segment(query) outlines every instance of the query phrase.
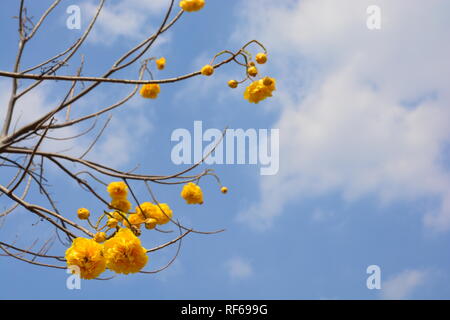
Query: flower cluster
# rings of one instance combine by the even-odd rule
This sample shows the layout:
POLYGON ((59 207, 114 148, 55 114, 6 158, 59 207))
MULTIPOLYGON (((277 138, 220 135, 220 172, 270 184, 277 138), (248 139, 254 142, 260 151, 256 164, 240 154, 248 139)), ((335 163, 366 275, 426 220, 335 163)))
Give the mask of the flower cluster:
MULTIPOLYGON (((244 99, 251 103, 258 103, 267 98, 272 96, 272 92, 276 90, 275 79, 270 77, 262 77, 259 79, 255 79, 260 73, 256 65, 257 64, 261 65, 266 63, 268 60, 266 49, 258 41, 254 40, 246 44, 237 54, 233 54, 233 59, 240 65, 245 66, 245 74, 246 76, 244 80, 240 81, 233 79, 228 81, 228 86, 233 89, 237 88, 239 84, 250 80, 251 82, 244 91, 244 99), (265 52, 260 52, 256 54, 254 61, 253 62, 252 57, 245 47, 252 43, 256 43, 263 48, 265 52), (239 55, 245 57, 245 64, 237 61, 235 57, 239 55)), ((210 76, 214 74, 214 62, 217 57, 223 54, 232 54, 230 51, 225 50, 215 56, 211 63, 206 65, 201 68, 200 73, 205 76, 210 76)))
POLYGON ((173 212, 167 203, 162 203, 154 204, 150 202, 144 202, 136 207, 136 212, 132 214, 128 217, 128 222, 127 226, 134 226, 139 229, 142 224, 145 224, 146 229, 154 229, 158 225, 162 225, 168 223, 172 218, 173 212))
MULTIPOLYGON (((246 88, 244 92, 244 97, 248 102, 256 104, 265 99, 272 96, 272 92, 276 90, 275 83, 276 83, 275 78, 265 77, 260 79, 252 81, 246 88)), ((256 66, 255 62, 251 61, 247 65, 246 74, 247 72, 247 78, 243 82, 247 80, 255 77, 259 74, 259 70, 256 66)), ((261 64, 265 64, 268 60, 266 53, 258 53, 255 57, 256 63, 261 64)), ((230 80, 227 85, 231 88, 237 88, 239 82, 235 80, 230 80)))
POLYGON ((77 266, 80 270, 80 277, 83 279, 93 279, 99 276, 105 270, 106 266, 106 261, 103 254, 103 246, 92 239, 88 239, 79 237, 74 239, 71 247, 66 250, 65 258, 68 266, 77 266))
POLYGON ((250 102, 256 104, 265 99, 272 96, 272 92, 276 89, 275 86, 275 79, 267 77, 266 78, 255 81, 250 84, 246 89, 244 93, 244 98, 250 102))
MULTIPOLYGON (((66 258, 68 266, 78 266, 82 279, 94 279, 107 269, 120 274, 127 274, 139 272, 148 262, 147 250, 141 244, 139 237, 141 233, 141 226, 145 225, 145 229, 155 229, 157 225, 163 225, 173 220, 173 211, 167 203, 159 203, 145 202, 138 204, 132 213, 132 203, 127 199, 129 190, 125 182, 119 181, 110 183, 106 189, 111 199, 109 206, 113 211, 102 214, 95 225, 90 220, 90 211, 85 208, 78 209, 77 216, 82 220, 86 220, 89 225, 96 230, 92 239, 82 238, 76 238, 70 248, 66 250, 66 258), (106 222, 101 223, 106 216, 106 222)), ((183 186, 181 197, 189 204, 203 204, 203 191, 197 184, 190 182, 183 186)), ((227 193, 227 187, 221 186, 221 193, 227 193)))
POLYGON ((107 187, 107 191, 112 199, 124 199, 127 197, 128 193, 128 188, 125 182, 120 181, 118 182, 114 182, 110 183, 107 187))
MULTIPOLYGON (((267 76, 259 79, 255 79, 260 73, 257 64, 262 65, 267 63, 268 59, 267 52, 263 45, 256 40, 252 40, 243 47, 238 53, 233 55, 233 60, 245 67, 245 79, 241 81, 233 79, 228 81, 228 86, 233 89, 236 89, 240 84, 250 80, 251 82, 244 91, 244 99, 251 103, 255 103, 256 104, 271 96, 276 89, 276 83, 275 79, 267 76), (245 48, 252 43, 257 43, 264 51, 256 54, 253 61, 251 54, 245 48), (238 62, 235 56, 243 56, 245 59, 245 63, 238 62)), ((160 86, 155 83, 142 85, 140 92, 141 96, 145 98, 156 99, 160 91, 160 86)), ((205 2, 202 0, 185 0, 180 2, 180 7, 186 11, 197 11, 204 7, 205 2)), ((215 56, 210 64, 206 64, 200 69, 199 74, 209 77, 213 75, 215 71, 214 62, 217 57, 223 54, 233 54, 226 50, 219 53, 215 56)), ((162 70, 165 68, 166 60, 164 57, 158 59, 152 58, 148 60, 155 60, 155 63, 158 70, 162 70)))
POLYGON ((80 277, 83 279, 93 279, 97 277, 108 268, 114 272, 126 274, 139 272, 146 264, 148 260, 146 249, 142 247, 140 240, 128 229, 120 229, 115 235, 103 244, 98 243, 95 239, 79 238, 74 239, 71 247, 67 249, 65 257, 68 266, 77 266, 80 271, 80 277))
POLYGON ((120 229, 115 236, 105 242, 104 247, 104 254, 107 268, 117 273, 126 274, 139 272, 147 264, 148 258, 145 248, 143 248, 140 241, 130 229, 120 229))

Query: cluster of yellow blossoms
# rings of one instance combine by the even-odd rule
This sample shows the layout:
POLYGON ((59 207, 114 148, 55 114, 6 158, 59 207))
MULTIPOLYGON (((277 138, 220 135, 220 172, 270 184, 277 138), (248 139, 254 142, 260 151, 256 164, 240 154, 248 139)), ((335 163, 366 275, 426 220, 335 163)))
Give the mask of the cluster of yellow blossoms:
POLYGON ((139 272, 146 264, 148 260, 146 249, 142 247, 140 240, 136 236, 130 229, 120 229, 114 236, 103 244, 98 243, 93 239, 81 238, 81 237, 74 239, 71 247, 67 249, 65 257, 68 266, 77 266, 80 271, 80 277, 83 279, 92 279, 96 278, 108 268, 117 273, 126 274, 139 272))
POLYGON ((84 279, 93 279, 99 276, 106 268, 106 260, 103 253, 103 245, 100 244, 93 240, 79 237, 73 240, 72 246, 66 250, 65 258, 68 266, 77 266, 80 270, 80 277, 84 279))
POLYGON ((272 96, 272 92, 276 89, 275 86, 275 79, 269 77, 265 77, 265 78, 252 82, 246 89, 244 92, 244 98, 251 103, 257 103, 267 98, 272 96))
POLYGON ((106 267, 111 270, 117 273, 126 274, 139 272, 146 265, 148 258, 145 247, 143 248, 140 241, 131 230, 122 228, 117 232, 115 236, 105 242, 104 247, 104 255, 106 262, 106 267))
MULTIPOLYGON (((172 219, 173 213, 168 204, 164 203, 154 204, 150 202, 145 202, 136 207, 136 213, 130 215, 128 218, 129 223, 139 228, 144 223, 146 229, 154 229, 158 225, 162 225, 167 223, 172 219)), ((129 226, 128 224, 125 225, 129 226)))
MULTIPOLYGON (((265 99, 272 96, 272 92, 276 90, 276 82, 274 78, 269 77, 265 77, 259 80, 255 80, 248 86, 244 92, 244 98, 250 102, 256 104, 265 99)), ((247 73, 248 79, 255 77, 260 73, 254 61, 250 61, 247 66, 247 73)), ((261 64, 265 64, 268 59, 266 53, 258 53, 255 57, 256 63, 261 64)), ((235 80, 230 80, 228 84, 230 88, 237 88, 239 82, 235 80)))
MULTIPOLYGON (((276 90, 276 82, 274 78, 266 77, 258 80, 253 80, 251 84, 248 86, 244 92, 244 98, 251 103, 256 103, 256 104, 265 99, 272 96, 272 92, 276 90)), ((243 81, 239 82, 233 79, 228 81, 228 86, 234 89, 238 87, 239 83, 244 82, 249 79, 251 80, 259 74, 259 71, 254 61, 249 61, 246 67, 246 77, 243 81)), ((207 64, 201 68, 200 73, 205 76, 210 76, 214 74, 214 68, 211 64, 207 64)), ((258 53, 255 57, 256 63, 261 64, 265 64, 268 59, 266 53, 258 53)))
MULTIPOLYGON (((173 212, 167 203, 158 203, 144 202, 135 207, 135 212, 130 212, 132 205, 128 198, 128 186, 124 181, 110 183, 107 187, 107 191, 111 198, 109 207, 115 211, 103 213, 94 226, 90 220, 91 212, 85 208, 78 209, 77 215, 80 220, 85 220, 97 231, 92 239, 82 238, 81 237, 74 239, 70 248, 66 250, 65 258, 68 266, 77 266, 80 271, 80 277, 84 279, 94 279, 107 269, 120 274, 138 273, 148 262, 147 250, 142 246, 138 237, 141 233, 141 226, 145 225, 146 229, 152 230, 158 225, 164 225, 172 220, 173 212), (103 217, 108 217, 104 226, 100 226, 103 217), (110 236, 106 235, 109 230, 115 230, 110 236)), ((191 182, 184 185, 181 192, 181 197, 189 204, 203 204, 203 192, 197 184, 191 182)), ((221 192, 226 194, 228 189, 222 185, 221 192)))
MULTIPOLYGON (((276 90, 276 82, 274 78, 266 77, 259 79, 252 79, 259 75, 259 71, 256 66, 255 62, 260 65, 265 64, 268 60, 266 49, 258 42, 254 40, 249 43, 238 53, 246 57, 246 61, 250 60, 247 64, 242 64, 246 69, 246 77, 243 81, 232 80, 228 81, 228 86, 233 89, 237 88, 239 84, 249 80, 253 81, 247 86, 244 92, 244 97, 248 102, 257 104, 269 97, 272 97, 272 93, 276 90), (263 48, 265 52, 260 52, 256 54, 254 61, 251 61, 252 59, 250 55, 245 49, 246 46, 252 42, 256 42, 263 48)), ((185 11, 192 12, 201 10, 205 4, 205 0, 183 0, 179 2, 179 6, 185 11)), ((160 91, 160 86, 157 84, 144 84, 140 91, 141 96, 145 98, 156 99, 160 91)), ((214 73, 214 68, 213 63, 202 66, 200 70, 200 74, 206 76, 212 76, 214 73)), ((158 70, 163 70, 167 60, 163 57, 154 61, 158 70)), ((216 57, 224 53, 230 53, 228 50, 217 54, 216 57)))
MULTIPOLYGON (((136 235, 139 231, 138 227, 132 225, 128 223, 130 215, 126 215, 131 209, 131 203, 127 200, 128 188, 124 182, 112 182, 107 187, 107 191, 111 198, 110 207, 116 211, 105 213, 109 218, 104 227, 99 228, 99 223, 105 215, 102 215, 97 224, 94 228, 98 231, 95 235, 93 239, 81 238, 75 238, 71 246, 66 252, 66 259, 68 266, 77 266, 80 270, 80 277, 84 279, 94 279, 107 269, 111 270, 117 273, 126 274, 139 272, 146 264, 148 259, 145 249, 136 235), (99 231, 105 228, 110 229, 116 229, 114 233, 109 238, 105 232, 99 231), (125 226, 128 224, 128 228, 119 228, 120 221, 125 226)), ((78 218, 82 220, 87 220, 92 225, 89 220, 90 214, 89 210, 85 208, 80 208, 77 212, 78 218)))

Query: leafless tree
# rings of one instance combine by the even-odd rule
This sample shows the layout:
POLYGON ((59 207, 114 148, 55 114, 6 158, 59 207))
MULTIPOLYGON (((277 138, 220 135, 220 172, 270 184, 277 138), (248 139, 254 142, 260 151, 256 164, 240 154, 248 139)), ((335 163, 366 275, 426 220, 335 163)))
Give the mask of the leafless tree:
MULTIPOLYGON (((153 46, 164 33, 182 19, 183 10, 175 12, 174 0, 168 0, 168 8, 158 29, 117 58, 109 69, 99 76, 82 76, 85 57, 80 52, 104 7, 105 0, 99 0, 95 14, 80 37, 67 48, 34 66, 22 68, 22 61, 27 49, 27 45, 44 26, 47 19, 62 1, 56 0, 44 11, 38 20, 34 22, 28 14, 25 0, 18 0, 18 47, 12 71, 0 71, 0 77, 9 78, 12 84, 9 102, 6 106, 2 106, 5 110, 0 139, 0 165, 2 169, 0 189, 0 196, 11 204, 0 214, 0 224, 22 207, 56 229, 43 244, 34 242, 25 247, 17 245, 14 239, 0 239, 0 248, 4 255, 35 265, 62 269, 66 268, 64 256, 49 254, 56 233, 60 242, 67 246, 76 236, 94 237, 95 231, 81 225, 73 218, 77 215, 63 214, 53 198, 47 167, 52 166, 58 170, 65 179, 74 181, 106 208, 110 207, 110 202, 102 196, 99 187, 104 188, 105 181, 122 180, 127 184, 134 201, 138 205, 135 189, 145 189, 154 203, 159 204, 158 200, 152 190, 152 184, 178 185, 197 181, 202 177, 211 175, 218 179, 211 169, 201 169, 200 165, 209 154, 199 162, 180 172, 166 175, 154 175, 132 171, 121 171, 98 162, 85 160, 85 156, 92 150, 109 122, 109 118, 94 137, 92 142, 85 146, 87 150, 80 156, 73 156, 63 152, 53 152, 43 151, 41 147, 46 140, 76 140, 94 129, 101 115, 112 115, 114 110, 124 106, 138 92, 141 85, 152 83, 165 84, 188 80, 202 74, 198 71, 172 78, 144 80, 151 59, 147 56, 153 46), (51 110, 18 127, 14 127, 13 121, 18 101, 47 81, 70 85, 62 100, 53 106, 51 110), (81 100, 94 92, 102 83, 113 83, 131 87, 129 94, 112 104, 98 108, 80 116, 72 117, 73 111, 81 100), (115 73, 140 63, 140 67, 135 79, 113 78, 115 73), (63 137, 63 129, 90 122, 89 129, 75 136, 63 137), (81 57, 76 74, 64 75, 60 73, 62 67, 71 64, 77 57, 81 57), (42 205, 37 201, 28 200, 30 193, 46 201, 47 205, 42 205)), ((180 233, 170 241, 148 250, 149 254, 173 245, 178 245, 177 254, 162 268, 152 271, 141 271, 145 273, 155 273, 167 268, 176 258, 183 238, 191 233, 210 234, 217 233, 224 230, 200 231, 183 225, 177 220, 171 220, 180 233)), ((250 44, 262 45, 253 39, 235 52, 226 50, 219 53, 214 57, 211 63, 215 69, 232 62, 247 68, 249 55, 246 49, 250 44)))

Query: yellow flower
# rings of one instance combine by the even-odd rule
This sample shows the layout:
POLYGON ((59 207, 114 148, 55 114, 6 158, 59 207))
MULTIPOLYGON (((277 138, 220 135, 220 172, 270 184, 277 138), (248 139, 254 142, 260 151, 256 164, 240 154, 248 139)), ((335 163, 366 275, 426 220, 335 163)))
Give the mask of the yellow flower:
POLYGON ((128 218, 128 221, 133 225, 138 225, 144 222, 145 218, 138 214, 130 214, 128 218))
POLYGON ((191 182, 185 185, 184 184, 181 194, 182 197, 186 200, 187 204, 203 204, 203 194, 201 188, 196 184, 191 182))
POLYGON ((89 218, 90 214, 90 211, 88 209, 84 208, 79 208, 77 211, 78 218, 81 220, 85 220, 89 218))
POLYGON ((144 221, 150 218, 156 219, 156 223, 161 225, 169 222, 173 215, 173 211, 170 208, 166 203, 160 203, 159 206, 149 202, 146 202, 139 205, 141 206, 136 207, 136 212, 144 221))
POLYGON ((210 76, 214 73, 214 69, 213 66, 209 65, 205 65, 201 70, 201 74, 206 76, 210 76))
POLYGON ((258 53, 255 58, 256 62, 260 64, 265 64, 267 61, 267 55, 264 53, 258 53))
POLYGON ((135 235, 139 236, 141 233, 140 229, 143 222, 143 219, 142 219, 135 214, 131 214, 127 219, 129 220, 125 220, 125 218, 122 222, 123 226, 130 229, 135 235))
POLYGON ((145 220, 145 228, 148 229, 153 229, 155 228, 157 224, 157 220, 153 218, 149 218, 145 220))
POLYGON ((228 188, 224 186, 221 188, 221 192, 224 194, 226 194, 228 192, 228 188))
POLYGON ((158 95, 160 92, 160 88, 159 84, 156 84, 153 83, 149 84, 145 84, 141 87, 140 94, 143 98, 145 98, 156 99, 158 95))
POLYGON ((266 78, 255 81, 250 84, 246 89, 244 93, 244 98, 251 103, 258 103, 268 97, 271 97, 274 90, 276 90, 275 85, 275 79, 267 77, 266 78))
POLYGON ((252 66, 248 68, 247 71, 250 76, 255 77, 258 73, 258 69, 254 66, 252 66))
POLYGON ((263 80, 263 84, 266 86, 272 86, 270 85, 274 84, 275 79, 274 81, 274 79, 269 77, 265 77, 263 80))
POLYGON ((184 1, 180 1, 179 6, 185 11, 192 12, 201 10, 204 6, 205 5, 205 1, 203 0, 182 0, 184 1))
POLYGON ((106 239, 107 237, 105 232, 99 232, 97 233, 96 233, 93 239, 95 239, 93 240, 99 243, 103 243, 106 239))
POLYGON ((160 57, 162 58, 155 60, 156 65, 158 70, 163 70, 165 68, 166 60, 164 57, 160 57))
POLYGON ((173 215, 173 212, 167 203, 160 203, 159 206, 155 205, 156 209, 151 218, 153 218, 157 220, 157 224, 162 225, 168 223, 171 219, 173 215))
POLYGON ((120 229, 114 236, 114 237, 106 241, 104 245, 104 253, 106 260, 106 267, 117 273, 126 274, 139 272, 147 264, 148 258, 145 248, 143 248, 140 241, 130 229, 120 229))
POLYGON ((147 218, 150 218, 153 211, 155 211, 155 206, 153 203, 149 202, 145 202, 136 207, 136 214, 142 218, 144 222, 147 218))
POLYGON ((232 80, 228 81, 228 86, 231 88, 237 88, 238 86, 238 82, 235 80, 232 80))
POLYGON ((68 266, 78 266, 80 269, 80 277, 83 279, 93 279, 97 277, 105 270, 106 266, 106 260, 103 255, 103 246, 92 239, 88 239, 79 237, 74 239, 71 247, 66 250, 65 257, 68 266))
POLYGON ((108 185, 107 190, 109 194, 113 200, 118 199, 123 199, 127 197, 128 189, 127 185, 124 182, 120 181, 118 182, 113 182, 108 185))
POLYGON ((115 219, 120 222, 125 218, 122 217, 126 216, 126 214, 118 212, 119 211, 113 211, 115 212, 110 212, 110 213, 114 219, 115 219))
POLYGON ((125 213, 128 213, 130 210, 132 205, 131 204, 127 199, 123 198, 116 198, 114 199, 113 199, 110 205, 113 209, 116 209, 121 211, 125 213))
POLYGON ((116 228, 118 224, 118 220, 114 218, 110 218, 109 220, 108 218, 106 225, 107 223, 108 228, 116 228))

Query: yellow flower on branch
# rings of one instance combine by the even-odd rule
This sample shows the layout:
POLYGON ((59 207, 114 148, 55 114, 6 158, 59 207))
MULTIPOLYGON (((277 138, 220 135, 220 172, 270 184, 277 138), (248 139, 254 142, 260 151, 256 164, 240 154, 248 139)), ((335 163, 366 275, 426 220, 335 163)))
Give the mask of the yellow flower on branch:
POLYGON ((112 200, 111 204, 110 204, 113 209, 119 210, 125 213, 127 213, 130 211, 132 204, 131 206, 131 202, 124 198, 116 198, 112 200))
POLYGON ((185 185, 184 184, 181 194, 182 198, 186 200, 187 204, 203 204, 203 194, 201 188, 196 184, 191 182, 185 185))
POLYGON ((65 257, 68 266, 75 266, 79 267, 80 271, 80 277, 83 279, 93 279, 99 276, 105 270, 106 266, 106 261, 103 255, 103 246, 92 239, 88 239, 79 237, 74 239, 71 247, 66 250, 65 257))
POLYGON ((115 219, 120 222, 125 218, 122 217, 126 216, 126 214, 116 211, 112 212, 110 212, 111 216, 115 219))
POLYGON ((201 74, 206 76, 210 76, 214 73, 214 69, 213 66, 209 65, 205 65, 201 70, 201 74))
POLYGON ((238 87, 238 81, 234 80, 230 80, 228 81, 228 85, 230 88, 234 88, 233 89, 238 87))
POLYGON ((90 215, 90 211, 88 209, 84 208, 79 208, 77 211, 77 215, 80 220, 84 220, 88 219, 90 215))
POLYGON ((117 227, 119 221, 118 220, 114 218, 109 218, 111 219, 108 219, 106 224, 108 228, 111 228, 112 229, 117 227))
MULTIPOLYGON (((130 214, 128 218, 128 221, 133 225, 138 225, 142 224, 145 220, 142 216, 136 213, 137 214, 130 214)), ((127 225, 128 227, 128 224, 127 225)))
POLYGON ((163 70, 165 68, 166 60, 164 57, 160 57, 162 58, 155 60, 156 65, 158 70, 163 70))
POLYGON ((248 74, 253 77, 255 77, 258 73, 258 69, 254 66, 250 66, 247 70, 248 74))
POLYGON ((255 81, 250 84, 246 89, 244 93, 244 98, 251 103, 256 103, 256 104, 265 99, 272 96, 272 91, 276 90, 275 83, 275 79, 267 77, 266 78, 255 81))
POLYGON ((107 236, 105 232, 100 232, 96 233, 93 239, 98 243, 102 243, 106 240, 107 236))
POLYGON ((106 260, 106 266, 111 270, 122 274, 137 273, 148 263, 148 257, 146 253, 146 249, 142 246, 140 241, 130 229, 120 229, 114 236, 114 237, 106 241, 104 245, 104 253, 106 260))
POLYGON ((161 225, 169 222, 173 215, 173 212, 169 206, 165 203, 160 203, 159 206, 149 202, 145 202, 139 205, 141 206, 136 207, 136 212, 143 220, 143 222, 150 218, 155 219, 157 224, 161 225))
POLYGON ((159 84, 156 84, 153 83, 149 84, 145 84, 141 87, 140 94, 143 98, 145 98, 156 99, 158 95, 160 92, 160 88, 159 84))
POLYGON ((107 190, 109 194, 113 200, 126 198, 128 193, 128 189, 127 184, 121 181, 117 181, 119 182, 113 182, 108 185, 107 190))
POLYGON ((267 55, 264 53, 258 53, 255 58, 256 62, 259 64, 265 64, 267 61, 267 55))
POLYGON ((205 5, 205 1, 203 0, 184 0, 180 1, 179 5, 184 11, 193 12, 201 10, 204 6, 205 5))
POLYGON ((150 218, 156 219, 157 220, 157 224, 162 225, 168 223, 171 219, 173 215, 173 212, 167 203, 160 203, 159 206, 155 204, 155 210, 150 218))
POLYGON ((145 228, 151 230, 149 229, 153 229, 155 228, 157 224, 157 220, 153 218, 148 218, 150 219, 145 220, 145 228))

